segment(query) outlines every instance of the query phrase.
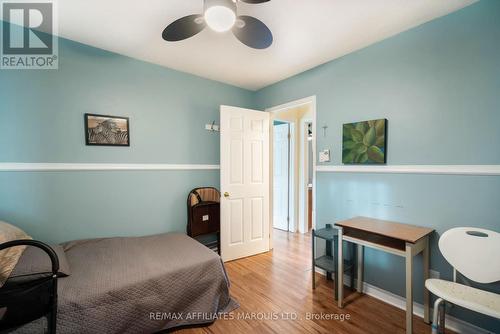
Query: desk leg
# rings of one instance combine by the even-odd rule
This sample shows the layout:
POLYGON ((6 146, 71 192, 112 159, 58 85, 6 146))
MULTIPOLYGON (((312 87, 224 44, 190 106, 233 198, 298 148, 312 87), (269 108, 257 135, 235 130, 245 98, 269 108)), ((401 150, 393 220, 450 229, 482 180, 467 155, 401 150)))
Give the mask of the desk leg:
POLYGON ((423 291, 424 295, 423 297, 424 305, 424 322, 428 324, 430 323, 429 315, 430 311, 429 301, 430 299, 429 291, 427 290, 425 286, 425 281, 430 278, 429 277, 429 269, 430 265, 429 264, 430 260, 429 239, 430 238, 426 237, 423 252, 423 271, 424 287, 423 291))
MULTIPOLYGON (((338 253, 338 238, 334 238, 334 245, 333 249, 334 253, 333 256, 334 262, 334 266, 337 270, 338 268, 338 258, 339 260, 338 253)), ((335 277, 334 290, 334 296, 335 300, 338 300, 338 290, 337 281, 338 279, 339 278, 335 277)))
POLYGON ((406 334, 412 334, 413 312, 413 284, 412 280, 413 264, 413 247, 411 243, 406 243, 406 276, 406 334))
POLYGON ((337 281, 338 307, 341 308, 343 307, 343 272, 344 274, 343 265, 343 230, 340 226, 338 232, 338 260, 337 281))
POLYGON ((363 291, 363 263, 364 253, 363 255, 364 248, 363 246, 358 244, 357 247, 357 289, 358 293, 362 293, 363 291))

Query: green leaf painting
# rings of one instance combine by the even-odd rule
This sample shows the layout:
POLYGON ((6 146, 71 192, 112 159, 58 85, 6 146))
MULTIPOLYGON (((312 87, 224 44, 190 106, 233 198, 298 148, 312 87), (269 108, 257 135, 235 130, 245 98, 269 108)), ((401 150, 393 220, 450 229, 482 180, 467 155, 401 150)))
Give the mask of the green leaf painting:
POLYGON ((386 163, 386 143, 387 119, 379 119, 347 124, 343 124, 343 141, 342 162, 345 164, 382 164, 386 163))

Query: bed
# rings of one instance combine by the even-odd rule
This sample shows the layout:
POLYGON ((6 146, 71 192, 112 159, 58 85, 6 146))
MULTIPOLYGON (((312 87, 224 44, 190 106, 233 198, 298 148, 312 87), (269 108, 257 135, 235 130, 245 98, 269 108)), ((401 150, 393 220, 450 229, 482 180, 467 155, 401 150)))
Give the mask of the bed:
MULTIPOLYGON (((183 234, 169 233, 159 235, 140 237, 126 237, 93 239, 68 242, 61 245, 71 272, 69 276, 58 279, 57 333, 155 333, 181 326, 190 326, 214 322, 220 315, 231 311, 239 306, 229 293, 229 281, 222 262, 218 255, 193 239, 183 234)), ((17 329, 15 333, 42 333, 45 326, 43 318, 17 329)), ((25 251, 19 259, 16 268, 20 266, 29 261, 29 253, 25 251)), ((15 276, 16 269, 11 274, 15 276)))

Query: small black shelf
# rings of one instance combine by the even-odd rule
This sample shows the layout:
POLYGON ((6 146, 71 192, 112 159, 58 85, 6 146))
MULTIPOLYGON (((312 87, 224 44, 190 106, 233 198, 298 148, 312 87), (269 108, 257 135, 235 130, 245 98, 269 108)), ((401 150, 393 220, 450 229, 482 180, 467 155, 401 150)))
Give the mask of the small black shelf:
MULTIPOLYGON (((331 256, 325 255, 315 259, 315 266, 324 270, 328 272, 336 273, 337 271, 337 267, 335 266, 335 262, 333 257, 331 256)), ((349 271, 350 271, 352 267, 352 263, 348 260, 344 260, 344 272, 349 271)))
POLYGON ((327 227, 317 230, 314 231, 314 236, 328 241, 332 241, 336 238, 338 234, 338 230, 336 228, 330 227, 327 227))
MULTIPOLYGON (((331 224, 326 224, 325 228, 316 230, 312 229, 312 287, 314 290, 316 286, 315 277, 315 269, 316 267, 326 271, 326 278, 330 280, 337 275, 337 263, 336 258, 338 255, 338 229, 334 228, 331 224), (325 250, 326 254, 322 256, 316 257, 316 238, 326 240, 326 245, 325 250)), ((352 243, 351 260, 343 260, 344 266, 344 272, 350 272, 351 282, 351 286, 354 286, 354 254, 355 250, 354 245, 352 243)), ((334 296, 336 300, 338 295, 336 284, 334 286, 334 296)))
POLYGON ((315 259, 315 266, 324 270, 328 272, 336 272, 336 268, 334 260, 335 259, 331 256, 325 255, 315 259))

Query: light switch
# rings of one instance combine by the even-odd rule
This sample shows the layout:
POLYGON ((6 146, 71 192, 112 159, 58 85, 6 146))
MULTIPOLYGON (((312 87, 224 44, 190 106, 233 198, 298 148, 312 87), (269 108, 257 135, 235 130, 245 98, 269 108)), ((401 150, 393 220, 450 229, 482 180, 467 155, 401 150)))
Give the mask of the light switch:
POLYGON ((322 163, 326 162, 330 162, 330 151, 331 150, 327 149, 319 152, 319 162, 322 163))

